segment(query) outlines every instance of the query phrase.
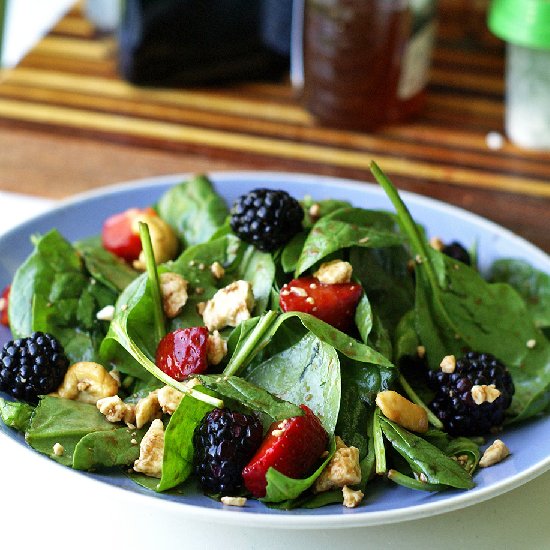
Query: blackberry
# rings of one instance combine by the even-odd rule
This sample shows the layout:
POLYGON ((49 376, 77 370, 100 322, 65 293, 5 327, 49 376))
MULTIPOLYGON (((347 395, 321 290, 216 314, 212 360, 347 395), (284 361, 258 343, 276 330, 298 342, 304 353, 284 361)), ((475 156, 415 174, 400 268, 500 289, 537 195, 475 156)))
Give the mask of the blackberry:
POLYGON ((510 406, 515 389, 511 376, 506 367, 496 358, 488 353, 469 352, 462 358, 457 360, 454 372, 449 374, 442 371, 429 371, 428 385, 437 392, 429 407, 444 424, 446 431, 452 435, 463 435, 467 436, 482 435, 501 427, 504 420, 505 412, 510 406), (500 391, 500 395, 491 402, 485 401, 477 405, 471 392, 474 386, 488 386, 492 384, 500 391))
POLYGON ((442 252, 446 255, 467 265, 471 265, 471 259, 469 254, 462 244, 457 241, 454 241, 447 245, 442 248, 442 252))
POLYGON ((300 203, 283 190, 256 189, 247 194, 243 195, 236 200, 231 210, 231 227, 238 237, 262 251, 270 252, 280 247, 292 238, 295 234, 301 230, 304 213, 300 203))
POLYGON ((69 366, 69 362, 60 343, 54 336, 40 332, 35 332, 28 337, 9 341, 3 347, 0 354, 0 389, 16 398, 33 404, 38 401, 38 396, 50 393, 58 388, 62 381, 69 366))
POLYGON ((200 424, 196 427, 193 440, 194 446, 194 469, 199 479, 200 484, 205 492, 214 494, 231 495, 239 492, 243 485, 242 471, 261 444, 263 437, 263 429, 260 421, 255 415, 248 415, 223 409, 214 409, 204 417, 200 424))

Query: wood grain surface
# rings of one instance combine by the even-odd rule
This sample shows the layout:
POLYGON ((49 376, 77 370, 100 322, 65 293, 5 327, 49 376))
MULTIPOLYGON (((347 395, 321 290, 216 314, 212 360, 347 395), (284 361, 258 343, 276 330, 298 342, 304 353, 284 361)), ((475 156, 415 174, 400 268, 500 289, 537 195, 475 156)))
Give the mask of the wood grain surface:
POLYGON ((134 87, 117 75, 116 38, 97 34, 82 15, 78 4, 14 69, 2 73, 0 83, 0 189, 57 197, 129 179, 178 172, 263 169, 334 175, 372 182, 368 164, 374 158, 401 188, 428 195, 471 210, 504 225, 550 252, 550 153, 521 150, 506 141, 501 149, 489 150, 486 140, 488 132, 503 133, 504 49, 496 40, 481 43, 468 36, 467 17, 462 0, 441 0, 440 21, 426 108, 416 120, 370 134, 323 128, 305 111, 288 81, 273 83, 251 82, 210 89, 165 89, 134 87))

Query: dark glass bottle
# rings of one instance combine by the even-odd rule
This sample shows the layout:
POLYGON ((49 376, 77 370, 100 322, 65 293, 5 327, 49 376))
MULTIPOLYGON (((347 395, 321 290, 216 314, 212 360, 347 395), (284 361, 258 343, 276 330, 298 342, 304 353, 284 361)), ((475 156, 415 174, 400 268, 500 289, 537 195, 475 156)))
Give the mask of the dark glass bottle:
POLYGON ((273 35, 275 29, 290 28, 290 3, 287 9, 277 9, 278 0, 125 0, 119 30, 119 70, 127 80, 137 84, 170 85, 176 84, 191 85, 211 84, 241 79, 278 78, 289 67, 288 48, 279 45, 274 47, 273 42, 282 38, 273 35), (287 20, 287 25, 274 26, 276 17, 287 20), (270 25, 263 20, 268 13, 270 17, 270 25))

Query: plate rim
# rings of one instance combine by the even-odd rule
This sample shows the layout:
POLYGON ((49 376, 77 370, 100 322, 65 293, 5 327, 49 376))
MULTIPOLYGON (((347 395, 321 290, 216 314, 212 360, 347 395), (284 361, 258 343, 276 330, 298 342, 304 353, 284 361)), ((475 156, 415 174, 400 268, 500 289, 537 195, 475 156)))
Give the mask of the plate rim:
MULTIPOLYGON (((515 475, 501 480, 474 492, 466 491, 454 495, 447 499, 413 505, 409 507, 368 512, 368 506, 352 511, 348 514, 293 515, 291 511, 279 514, 267 513, 247 513, 246 509, 232 510, 225 507, 218 509, 182 502, 175 502, 156 497, 156 493, 146 494, 135 492, 61 465, 38 453, 24 443, 8 436, 0 430, 0 438, 31 451, 36 458, 44 460, 44 465, 53 466, 56 471, 78 476, 78 480, 100 484, 102 491, 106 488, 124 498, 142 497, 162 508, 167 508, 172 512, 177 508, 194 517, 234 525, 288 529, 333 529, 382 525, 423 518, 444 513, 480 503, 518 487, 550 470, 550 455, 515 475)), ((17 225, 0 235, 0 242, 11 235, 23 231, 25 226, 60 213, 63 209, 75 207, 90 200, 117 194, 132 189, 172 185, 189 178, 196 174, 184 172, 180 173, 133 179, 85 191, 55 202, 45 211, 17 225)), ((385 193, 377 184, 361 180, 306 173, 252 170, 233 171, 215 171, 205 173, 215 184, 234 179, 238 179, 244 183, 260 180, 260 184, 269 185, 269 179, 311 185, 315 182, 327 187, 336 185, 359 191, 364 191, 385 197, 385 193)), ((420 207, 426 206, 474 221, 483 229, 487 228, 519 244, 530 253, 538 257, 543 263, 549 262, 550 258, 542 249, 497 223, 465 209, 425 195, 398 189, 406 204, 411 202, 420 207)), ((388 207, 393 208, 388 199, 388 207)))

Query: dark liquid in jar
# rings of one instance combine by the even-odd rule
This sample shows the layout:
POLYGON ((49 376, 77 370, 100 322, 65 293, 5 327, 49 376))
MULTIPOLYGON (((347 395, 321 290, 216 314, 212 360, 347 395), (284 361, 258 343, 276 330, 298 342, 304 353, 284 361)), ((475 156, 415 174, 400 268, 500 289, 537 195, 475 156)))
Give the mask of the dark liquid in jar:
POLYGON ((424 95, 422 90, 404 99, 397 96, 404 50, 411 35, 412 19, 406 0, 306 0, 304 24, 304 84, 303 97, 306 107, 322 122, 332 126, 355 129, 372 130, 386 123, 404 119, 421 109, 424 95))

